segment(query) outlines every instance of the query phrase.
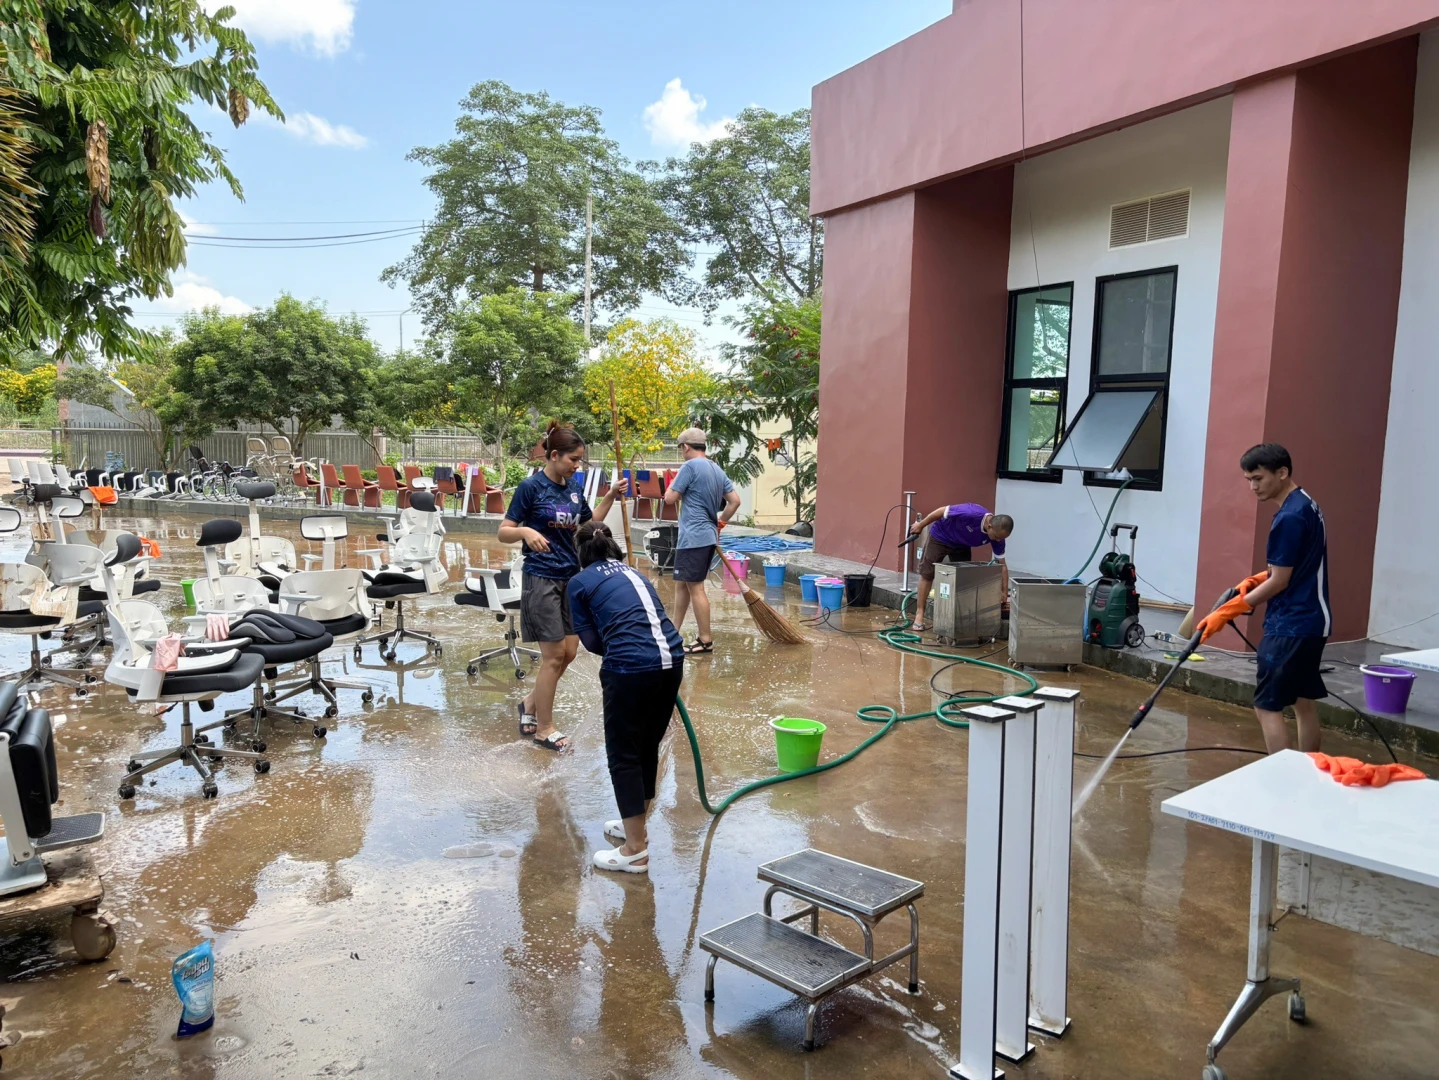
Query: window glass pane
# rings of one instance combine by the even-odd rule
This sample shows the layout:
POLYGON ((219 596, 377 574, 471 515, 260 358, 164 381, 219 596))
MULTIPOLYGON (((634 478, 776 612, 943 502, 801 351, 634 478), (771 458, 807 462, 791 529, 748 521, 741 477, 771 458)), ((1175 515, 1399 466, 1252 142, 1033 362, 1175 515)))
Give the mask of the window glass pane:
POLYGON ((1100 322, 1097 370, 1100 376, 1152 374, 1165 374, 1169 364, 1170 327, 1172 322, 1175 278, 1173 270, 1107 281, 1101 283, 1100 322))
POLYGON ((1015 388, 1012 394, 1008 452, 1006 468, 1012 471, 1040 470, 1044 468, 1054 449, 1060 428, 1059 408, 1062 394, 1058 388, 1015 388))
POLYGON ((1030 290, 1015 294, 1015 324, 1013 328, 1013 344, 1012 379, 1064 378, 1067 374, 1069 347, 1072 286, 1066 285, 1043 290, 1030 290))
POLYGON ((1060 468, 1108 472, 1116 468, 1120 457, 1136 431, 1158 399, 1158 391, 1148 389, 1139 391, 1099 390, 1095 391, 1065 436, 1049 464, 1050 468, 1060 468))
POLYGON ((1155 399, 1129 446, 1118 463, 1117 467, 1127 469, 1138 479, 1159 479, 1159 474, 1163 426, 1163 411, 1164 397, 1161 393, 1155 399))

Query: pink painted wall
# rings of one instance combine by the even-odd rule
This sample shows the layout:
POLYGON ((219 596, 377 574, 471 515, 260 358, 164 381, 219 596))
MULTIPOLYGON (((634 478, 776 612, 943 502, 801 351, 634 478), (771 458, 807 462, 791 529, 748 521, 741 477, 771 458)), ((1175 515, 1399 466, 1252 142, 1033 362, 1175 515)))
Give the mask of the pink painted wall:
MULTIPOLYGON (((819 461, 816 550, 867 563, 876 555, 885 514, 906 489, 917 491, 916 504, 928 510, 944 501, 992 501, 1002 401, 1012 170, 1005 167, 836 215, 827 222, 819 461)), ((898 569, 901 514, 893 514, 879 566, 898 569)))
POLYGON ((970 0, 933 26, 814 87, 811 211, 825 214, 1099 132, 1227 92, 1238 83, 1439 24, 1439 0, 1141 0, 1022 0, 970 0))
POLYGON ((1257 505, 1238 471, 1237 458, 1253 443, 1276 440, 1291 449, 1298 479, 1319 502, 1327 517, 1335 639, 1362 637, 1366 629, 1400 280, 1418 39, 1409 38, 1239 89, 1234 97, 1196 596, 1201 605, 1263 563, 1271 507, 1257 505))

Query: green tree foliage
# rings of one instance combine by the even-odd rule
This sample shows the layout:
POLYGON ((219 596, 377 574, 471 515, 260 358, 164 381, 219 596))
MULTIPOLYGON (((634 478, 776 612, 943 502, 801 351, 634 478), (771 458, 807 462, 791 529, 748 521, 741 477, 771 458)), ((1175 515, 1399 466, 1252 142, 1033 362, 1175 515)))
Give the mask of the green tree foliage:
POLYGON ((431 422, 461 427, 495 445, 495 464, 500 475, 505 475, 507 455, 515 448, 517 439, 529 436, 549 415, 556 415, 572 401, 573 387, 578 383, 583 337, 572 316, 574 297, 509 289, 464 303, 441 318, 427 345, 425 357, 406 360, 406 367, 385 373, 393 388, 407 382, 388 411, 423 417, 431 422))
POLYGON ((210 434, 214 426, 199 415, 196 399, 175 386, 175 335, 167 328, 154 336, 153 344, 140 359, 121 361, 106 372, 84 362, 72 362, 60 378, 56 392, 65 398, 105 409, 144 433, 162 468, 169 469, 177 465, 182 455, 182 442, 194 442, 210 434))
POLYGON ((174 346, 174 387, 193 398, 199 418, 210 424, 245 422, 262 423, 289 437, 297 455, 301 453, 307 434, 330 425, 337 416, 353 424, 370 413, 381 361, 362 320, 352 317, 332 318, 322 306, 283 295, 271 307, 242 316, 226 316, 212 309, 184 320, 184 337, 174 346))
POLYGON ((669 318, 646 321, 625 318, 608 333, 600 359, 586 366, 583 377, 584 391, 591 413, 614 428, 609 389, 613 384, 620 439, 627 461, 632 454, 658 451, 664 438, 676 435, 685 426, 693 402, 713 392, 714 378, 697 360, 695 334, 669 318))
POLYGON ((821 284, 823 237, 821 222, 809 216, 810 176, 810 134, 808 109, 782 115, 753 106, 741 112, 726 135, 707 144, 693 144, 687 157, 669 160, 661 186, 669 206, 685 225, 688 240, 698 245, 718 248, 705 269, 699 298, 711 310, 721 300, 757 295, 770 300, 810 298, 818 293, 821 284))
POLYGON ((34 416, 45 411, 55 398, 57 380, 56 367, 51 363, 39 363, 25 370, 13 368, 0 370, 0 396, 11 403, 19 416, 34 416))
POLYGON ((682 245, 681 229, 666 210, 655 187, 620 154, 615 143, 604 136, 598 109, 563 105, 544 94, 521 93, 496 80, 476 85, 462 102, 456 138, 437 147, 418 147, 408 157, 430 169, 426 182, 437 198, 436 215, 409 256, 382 275, 389 283, 405 280, 431 327, 465 300, 519 286, 538 292, 576 292, 583 284, 586 195, 594 196, 594 301, 618 312, 634 307, 644 293, 682 294, 691 257, 682 245))
POLYGON ((35 197, 41 193, 29 175, 35 147, 29 138, 24 99, 9 77, 4 46, 0 43, 0 284, 23 276, 30 253, 35 224, 35 197))
POLYGON ((732 323, 745 332, 745 344, 726 348, 730 370, 713 396, 695 403, 692 412, 717 448, 711 455, 732 476, 752 479, 762 472, 764 452, 773 460, 788 459, 793 469, 790 480, 774 490, 795 507, 798 520, 813 520, 817 462, 813 447, 818 437, 821 300, 817 295, 799 300, 784 299, 771 303, 751 302, 732 323), (785 423, 779 437, 781 445, 771 450, 756 435, 761 425, 779 420, 785 423))
MULTIPOLYGON (((223 179, 238 197, 242 192, 222 153, 190 115, 196 106, 215 106, 237 126, 245 122, 252 103, 278 117, 280 112, 258 76, 254 48, 243 33, 228 24, 235 10, 225 6, 208 15, 198 0, 0 0, 0 48, 4 79, 15 93, 0 100, 13 114, 0 117, 0 127, 29 142, 24 188, 0 178, 0 218, 8 218, 16 197, 25 201, 34 229, 19 250, 12 226, 0 227, 0 237, 10 241, 0 278, 0 352, 11 354, 42 346, 70 356, 84 339, 108 357, 143 358, 148 334, 131 324, 131 301, 171 294, 170 273, 185 262, 184 226, 174 203, 214 179, 223 179)), ((24 231, 24 217, 12 219, 24 231)))

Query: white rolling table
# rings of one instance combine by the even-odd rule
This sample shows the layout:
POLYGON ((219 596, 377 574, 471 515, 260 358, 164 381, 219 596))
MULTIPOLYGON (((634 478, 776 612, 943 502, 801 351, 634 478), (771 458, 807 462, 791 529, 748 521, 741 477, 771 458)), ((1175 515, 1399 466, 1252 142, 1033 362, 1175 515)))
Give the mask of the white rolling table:
POLYGON ((1215 1063, 1216 1055, 1267 998, 1288 991, 1290 1019, 1303 1020, 1305 1009, 1298 979, 1273 976, 1269 969, 1279 846, 1439 890, 1439 793, 1439 780, 1399 781, 1379 789, 1342 786, 1316 767, 1305 754, 1286 749, 1162 802, 1164 812, 1252 838, 1253 852, 1247 983, 1208 1046, 1204 1080, 1225 1080, 1225 1072, 1215 1063))

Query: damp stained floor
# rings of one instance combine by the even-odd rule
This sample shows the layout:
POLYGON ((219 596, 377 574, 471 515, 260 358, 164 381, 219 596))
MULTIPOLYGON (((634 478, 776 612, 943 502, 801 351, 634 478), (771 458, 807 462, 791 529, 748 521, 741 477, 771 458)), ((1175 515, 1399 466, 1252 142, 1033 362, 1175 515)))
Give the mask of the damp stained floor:
MULTIPOLYGON (((521 691, 507 662, 467 678, 466 659, 501 642, 497 622, 442 595, 422 600, 412 621, 446 644, 438 663, 406 643, 395 666, 337 649, 333 667, 374 681, 372 707, 351 691, 323 743, 306 728, 277 728, 269 738, 270 774, 224 765, 217 801, 203 801, 193 773, 170 766, 131 803, 118 804, 115 785, 131 752, 174 743, 179 711, 159 718, 106 687, 83 703, 48 688, 39 697, 55 712, 65 812, 107 811, 107 836, 94 852, 120 940, 108 961, 78 963, 61 919, 0 925, 0 969, 7 1077, 736 1077, 740 1078, 943 1077, 957 1054, 967 735, 926 720, 904 725, 846 767, 747 796, 714 825, 696 800, 692 756, 676 722, 663 756, 647 877, 611 877, 589 866, 614 806, 604 760, 596 659, 583 655, 561 683, 556 709, 575 751, 559 758, 518 740, 514 704, 521 691), (705 1007, 699 933, 759 908, 758 863, 810 845, 923 880, 920 997, 891 978, 873 977, 822 1005, 816 1052, 800 1052, 804 1008, 787 992, 721 963, 714 1006, 705 1007), (177 1042, 171 959, 207 937, 218 951, 217 1020, 212 1032, 177 1042), (446 848, 489 844, 490 856, 445 858, 446 848)), ((1207 1041, 1244 980, 1250 848, 1244 839, 1160 814, 1161 800, 1250 760, 1237 754, 1202 752, 1117 763, 1076 828, 1073 853, 1070 1033, 1007 1071, 1017 1077, 1199 1077, 1207 1041)), ((798 714, 828 723, 826 757, 851 748, 874 730, 853 715, 867 701, 928 709, 937 662, 898 654, 872 637, 893 613, 851 609, 801 647, 768 646, 753 630, 742 601, 715 588, 717 653, 688 663, 683 690, 697 724, 712 794, 773 773, 772 716, 798 714)), ((1233 1078, 1439 1075, 1439 960, 1294 916, 1276 934, 1274 969, 1303 976, 1310 1024, 1292 1025, 1277 998, 1243 1029, 1221 1058, 1233 1078)), ((1262 744, 1249 712, 1177 693, 1167 697, 1126 749, 1262 744)), ((1085 669, 1051 681, 1083 689, 1078 748, 1104 754, 1148 688, 1124 678, 1085 669)), ((173 582, 198 572, 197 518, 130 521, 164 548, 156 573, 173 582)), ((462 536, 444 549, 453 582, 468 564, 507 558, 493 538, 462 536)), ((963 666, 938 675, 941 690, 1014 688, 1001 675, 963 666)), ((815 613, 792 589, 768 595, 796 621, 815 613)), ((22 667, 26 638, 0 638, 3 670, 22 667)), ((1328 748, 1373 759, 1378 746, 1328 735, 1328 748)), ((902 918, 880 926, 877 948, 895 948, 907 932, 902 918)), ((180 590, 167 588, 160 603, 178 619, 180 590)), ((847 924, 826 918, 825 931, 848 941, 847 924)), ((1077 762, 1080 783, 1096 762, 1077 762)))

